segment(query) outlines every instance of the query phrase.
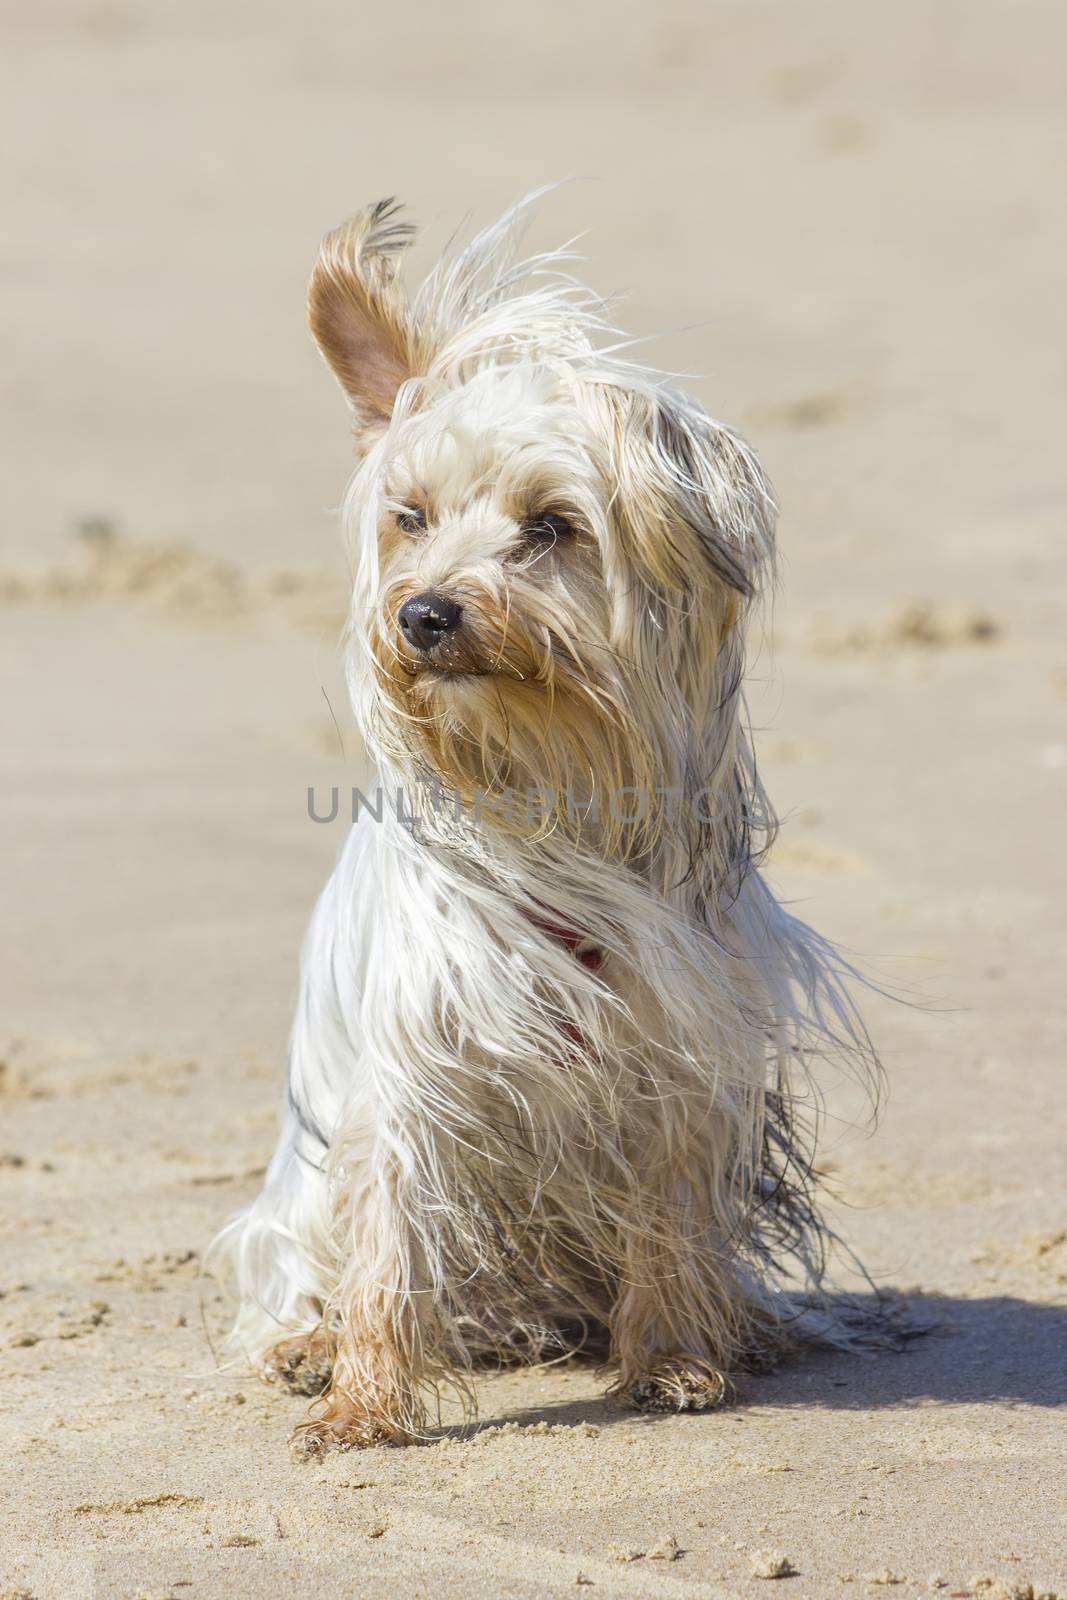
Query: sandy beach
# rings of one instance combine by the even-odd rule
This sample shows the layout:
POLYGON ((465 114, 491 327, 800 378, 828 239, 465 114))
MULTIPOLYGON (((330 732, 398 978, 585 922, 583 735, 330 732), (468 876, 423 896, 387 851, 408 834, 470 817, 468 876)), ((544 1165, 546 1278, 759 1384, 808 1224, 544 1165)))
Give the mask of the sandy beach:
POLYGON ((1063 1090, 1067 932, 1067 468, 1063 446, 1067 23, 1055 3, 725 4, 362 7, 55 2, 8 6, 2 78, 11 153, 2 181, 5 496, 0 574, 4 960, 0 968, 0 1597, 226 1600, 283 1595, 492 1600, 570 1595, 726 1600, 1067 1594, 1067 1163, 1063 1090), (345 705, 337 648, 347 582, 337 514, 351 459, 344 408, 303 326, 303 289, 319 235, 368 199, 399 193, 426 230, 411 263, 415 277, 466 215, 481 224, 531 187, 574 175, 542 204, 530 243, 553 244, 584 229, 585 276, 620 299, 617 320, 757 445, 781 499, 782 588, 753 646, 752 709, 763 770, 785 823, 768 871, 779 892, 911 1005, 873 998, 866 1008, 890 1081, 878 1129, 857 1129, 854 1097, 833 1083, 823 1163, 834 1219, 876 1282, 929 1331, 898 1355, 815 1355, 741 1382, 733 1405, 705 1415, 647 1419, 606 1404, 603 1374, 576 1364, 484 1378, 477 1433, 294 1464, 285 1443, 307 1404, 213 1359, 227 1306, 200 1264, 216 1230, 253 1193, 271 1151, 301 934, 344 829, 308 820, 307 789, 358 784, 367 772, 345 705))

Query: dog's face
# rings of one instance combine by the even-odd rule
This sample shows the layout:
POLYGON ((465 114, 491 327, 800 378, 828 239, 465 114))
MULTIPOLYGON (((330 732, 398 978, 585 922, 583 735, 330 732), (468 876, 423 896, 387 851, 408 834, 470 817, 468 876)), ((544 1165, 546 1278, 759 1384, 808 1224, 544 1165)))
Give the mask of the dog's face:
POLYGON ((369 485, 379 560, 376 592, 364 616, 376 684, 390 728, 424 755, 434 771, 462 789, 557 781, 585 758, 601 773, 615 741, 603 735, 621 726, 627 708, 609 703, 625 674, 614 657, 614 620, 606 571, 613 559, 604 443, 589 395, 577 384, 534 364, 478 372, 398 422, 381 445, 381 462, 369 485))
POLYGON ((312 329, 353 406, 362 464, 354 479, 351 506, 358 545, 353 620, 353 676, 365 729, 384 754, 409 759, 460 792, 538 787, 559 794, 641 789, 648 795, 706 757, 707 728, 736 663, 732 643, 770 542, 769 497, 749 451, 685 398, 656 388, 645 376, 598 359, 584 334, 591 319, 562 290, 504 294, 491 273, 500 235, 482 236, 410 306, 395 277, 395 252, 408 236, 381 206, 326 240, 309 291, 312 329))

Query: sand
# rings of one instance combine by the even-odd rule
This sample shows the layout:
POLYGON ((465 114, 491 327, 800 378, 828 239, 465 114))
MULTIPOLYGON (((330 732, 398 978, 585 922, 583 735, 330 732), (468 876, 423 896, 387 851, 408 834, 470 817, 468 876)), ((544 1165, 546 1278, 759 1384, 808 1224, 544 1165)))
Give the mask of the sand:
POLYGON ((1065 27, 1056 3, 727 5, 443 6, 70 4, 9 7, 3 94, 15 140, 2 188, 5 489, 0 577, 5 957, 0 970, 0 1398, 4 1456, 0 1596, 389 1596, 881 1596, 1067 1592, 1067 1230, 1063 1112, 1067 638, 1062 332, 1065 27), (306 790, 363 776, 335 661, 345 573, 334 517, 348 465, 345 415, 302 329, 302 290, 317 236, 347 210, 382 193, 402 193, 439 244, 466 211, 484 221, 525 188, 571 173, 581 180, 545 203, 536 243, 588 226, 589 277, 629 296, 618 314, 713 407, 756 439, 782 498, 783 588, 752 670, 762 764, 786 823, 770 872, 781 891, 917 1005, 870 1005, 892 1089, 876 1134, 852 1132, 855 1104, 834 1085, 825 1162, 836 1218, 876 1279, 933 1329, 899 1356, 811 1358, 743 1383, 733 1407, 703 1416, 645 1420, 605 1406, 597 1372, 567 1366, 485 1379, 475 1437, 294 1465, 284 1441, 307 1404, 212 1363, 224 1306, 198 1268, 211 1235, 255 1187, 269 1153, 301 930, 342 834, 307 819, 306 790))

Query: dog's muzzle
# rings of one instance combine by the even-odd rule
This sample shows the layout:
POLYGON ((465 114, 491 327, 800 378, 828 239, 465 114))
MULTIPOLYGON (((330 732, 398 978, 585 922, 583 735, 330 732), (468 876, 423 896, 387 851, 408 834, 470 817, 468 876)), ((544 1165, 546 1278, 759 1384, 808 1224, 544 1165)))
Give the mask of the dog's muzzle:
POLYGON ((462 605, 436 592, 426 592, 405 602, 397 614, 400 631, 409 647, 423 654, 429 654, 448 641, 458 627, 462 613, 462 605))

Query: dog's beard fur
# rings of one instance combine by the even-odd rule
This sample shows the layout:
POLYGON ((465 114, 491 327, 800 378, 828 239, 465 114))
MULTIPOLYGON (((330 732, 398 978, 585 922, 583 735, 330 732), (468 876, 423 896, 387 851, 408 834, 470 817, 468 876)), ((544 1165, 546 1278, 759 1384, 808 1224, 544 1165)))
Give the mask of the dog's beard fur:
POLYGON ((775 826, 745 735, 741 694, 745 623, 773 559, 773 502, 751 450, 686 397, 594 347, 602 323, 589 297, 560 275, 563 257, 513 266, 517 213, 443 264, 409 306, 394 269, 408 234, 389 207, 375 207, 326 242, 311 286, 311 324, 354 409, 361 460, 347 497, 356 575, 347 649, 353 704, 386 781, 414 796, 428 779, 462 804, 422 806, 412 830, 388 822, 355 829, 309 933, 280 1145, 260 1199, 228 1231, 243 1298, 234 1343, 261 1362, 283 1338, 324 1325, 333 1385, 310 1440, 349 1443, 419 1434, 430 1396, 488 1351, 534 1358, 604 1329, 622 1392, 650 1406, 710 1403, 725 1373, 800 1331, 831 1331, 818 1299, 827 1237, 811 1198, 815 1059, 833 1052, 873 1077, 873 1061, 836 952, 780 907, 756 869, 775 826), (425 593, 461 606, 460 623, 425 653, 402 632, 401 607, 425 593), (501 806, 505 793, 553 797, 548 809, 501 806), (578 937, 597 951, 595 965, 575 958, 578 937))

